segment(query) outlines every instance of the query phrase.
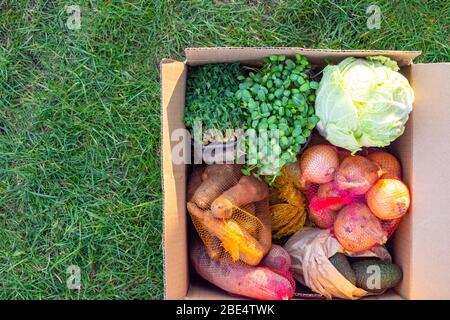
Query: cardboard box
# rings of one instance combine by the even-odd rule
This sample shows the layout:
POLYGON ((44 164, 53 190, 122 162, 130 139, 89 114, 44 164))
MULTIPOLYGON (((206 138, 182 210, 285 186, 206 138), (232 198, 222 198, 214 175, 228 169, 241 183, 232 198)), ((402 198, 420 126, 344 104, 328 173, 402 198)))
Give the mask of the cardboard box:
POLYGON ((163 242, 164 252, 164 279, 166 299, 228 299, 232 297, 202 281, 190 281, 188 268, 187 215, 185 207, 186 175, 186 165, 173 163, 171 152, 172 148, 179 140, 171 141, 171 134, 175 128, 184 128, 183 119, 187 70, 186 66, 239 61, 246 65, 257 65, 263 58, 272 54, 283 54, 293 57, 297 52, 305 56, 314 64, 336 63, 349 56, 362 57, 373 55, 384 55, 396 60, 401 68, 401 72, 409 79, 415 94, 414 108, 409 120, 404 134, 391 145, 391 149, 402 161, 404 179, 410 188, 412 197, 412 206, 393 237, 390 241, 391 251, 395 262, 401 266, 404 276, 402 283, 393 291, 378 297, 378 299, 450 299, 450 169, 450 63, 422 64, 413 64, 413 60, 421 52, 401 51, 366 51, 356 50, 346 51, 294 48, 190 48, 185 50, 186 60, 182 62, 164 59, 161 63, 161 112, 162 134, 162 164, 164 204, 163 208, 164 230, 163 242))

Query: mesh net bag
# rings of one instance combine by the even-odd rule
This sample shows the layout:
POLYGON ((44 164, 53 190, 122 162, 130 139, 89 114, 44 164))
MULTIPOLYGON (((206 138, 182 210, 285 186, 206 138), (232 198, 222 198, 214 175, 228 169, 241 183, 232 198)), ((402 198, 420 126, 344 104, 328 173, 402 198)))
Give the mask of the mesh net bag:
POLYGON ((258 266, 250 266, 240 261, 233 261, 230 256, 225 256, 221 259, 212 259, 203 243, 197 239, 192 239, 190 249, 190 257, 192 265, 198 274, 203 278, 220 288, 231 294, 255 299, 266 300, 284 300, 292 298, 295 291, 295 281, 291 273, 284 268, 280 268, 279 259, 290 255, 281 247, 282 252, 268 254, 268 259, 264 259, 262 263, 258 266))
POLYGON ((373 215, 368 207, 363 202, 355 202, 350 205, 344 207, 338 214, 334 223, 333 230, 335 236, 342 246, 347 250, 351 252, 359 252, 367 250, 375 246, 384 244, 387 240, 387 234, 382 228, 381 221, 373 215))
POLYGON ((251 177, 244 177, 240 175, 240 167, 235 165, 213 165, 207 166, 202 175, 201 182, 196 177, 200 174, 194 170, 188 187, 188 194, 193 194, 188 203, 187 208, 197 232, 204 244, 208 254, 212 259, 236 262, 240 261, 253 266, 257 265, 270 249, 271 245, 271 235, 270 216, 268 202, 268 188, 264 181, 251 177), (192 188, 196 188, 196 192, 189 192, 192 188))
POLYGON ((401 179, 401 173, 400 164, 394 156, 378 148, 365 148, 355 156, 351 156, 349 151, 335 147, 340 164, 332 181, 320 184, 312 183, 307 183, 304 193, 308 201, 308 217, 319 228, 329 229, 348 250, 356 250, 361 248, 368 249, 367 245, 372 242, 372 246, 385 243, 390 236, 394 233, 401 221, 401 217, 387 220, 377 218, 367 206, 366 194, 379 179, 390 178, 401 179), (347 207, 351 207, 343 213, 338 225, 338 230, 335 230, 337 224, 336 219, 341 215, 341 211, 347 207), (366 228, 364 232, 358 233, 362 228, 366 228), (360 238, 365 234, 367 235, 367 239, 360 238))
POLYGON ((306 206, 306 199, 301 190, 300 189, 300 172, 298 162, 296 162, 288 166, 282 167, 282 173, 276 180, 270 192, 270 211, 272 230, 272 237, 277 240, 288 236, 302 229, 305 223, 307 215, 306 206))
POLYGON ((256 212, 257 216, 244 209, 236 208, 233 212, 231 219, 218 219, 213 217, 209 211, 203 211, 202 216, 198 216, 198 212, 194 209, 190 209, 191 217, 196 230, 206 247, 211 258, 216 259, 230 260, 235 262, 239 260, 250 265, 257 265, 267 252, 270 247, 271 242, 270 233, 270 226, 265 226, 260 219, 262 212, 260 207, 256 212))
POLYGON ((280 245, 272 244, 271 249, 261 262, 260 266, 268 267, 274 272, 278 273, 284 277, 288 280, 295 291, 296 285, 295 279, 290 271, 290 268, 292 263, 291 258, 288 252, 280 245))
POLYGON ((192 197, 187 200, 194 202, 199 207, 203 209, 209 209, 213 201, 224 192, 231 188, 232 186, 236 185, 242 175, 240 165, 228 164, 216 164, 212 165, 209 165, 204 168, 201 166, 194 169, 188 187, 188 195, 192 193, 192 197))
POLYGON ((396 157, 384 151, 377 149, 370 150, 367 155, 367 158, 379 165, 382 171, 382 175, 381 178, 394 178, 401 179, 401 165, 396 157))

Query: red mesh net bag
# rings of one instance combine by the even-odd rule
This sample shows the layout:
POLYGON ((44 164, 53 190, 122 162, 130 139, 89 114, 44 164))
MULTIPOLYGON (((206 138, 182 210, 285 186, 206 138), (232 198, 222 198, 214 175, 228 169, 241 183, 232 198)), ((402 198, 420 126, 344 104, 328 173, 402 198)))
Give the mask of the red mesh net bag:
MULTIPOLYGON (((351 251, 367 249, 378 244, 384 244, 397 228, 401 220, 401 216, 405 214, 409 207, 409 193, 408 189, 401 180, 401 168, 400 163, 392 154, 377 148, 365 148, 354 157, 347 150, 328 145, 328 148, 320 147, 325 151, 318 155, 305 157, 302 155, 300 162, 300 168, 310 168, 316 166, 323 166, 319 169, 309 171, 322 176, 317 180, 307 181, 302 172, 304 192, 308 200, 308 217, 317 227, 331 230, 345 248, 351 251), (331 181, 321 179, 326 170, 335 172, 331 181), (339 159, 339 165, 335 167, 335 158, 339 159), (317 183, 320 179, 328 182, 317 183), (334 154, 329 150, 334 149, 334 154), (367 239, 363 237, 367 234, 367 239)), ((322 151, 315 145, 315 150, 322 151)))
POLYGON ((288 252, 282 247, 278 245, 273 244, 269 252, 260 263, 260 266, 264 266, 270 268, 271 270, 284 277, 289 281, 295 292, 296 287, 296 283, 292 274, 290 271, 291 263, 292 263, 291 258, 288 252))

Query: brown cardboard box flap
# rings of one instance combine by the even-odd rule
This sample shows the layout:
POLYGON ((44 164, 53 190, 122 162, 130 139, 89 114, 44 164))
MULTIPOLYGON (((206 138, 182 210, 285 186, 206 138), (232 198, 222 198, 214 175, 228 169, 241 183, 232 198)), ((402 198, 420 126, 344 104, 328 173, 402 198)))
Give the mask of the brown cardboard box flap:
POLYGON ((412 163, 410 165, 411 174, 408 183, 411 189, 412 199, 412 208, 400 226, 394 241, 394 259, 402 264, 405 278, 398 291, 405 297, 411 299, 450 299, 450 197, 449 185, 450 181, 450 146, 449 142, 450 134, 450 63, 439 63, 437 64, 415 64, 411 66, 410 75, 410 82, 414 90, 415 98, 413 116, 408 124, 412 131, 412 137, 410 150, 412 163))
POLYGON ((349 56, 362 57, 373 55, 381 55, 389 57, 398 62, 400 67, 410 65, 413 59, 421 54, 421 51, 403 51, 381 50, 343 50, 321 49, 308 49, 297 47, 267 47, 261 48, 239 47, 230 47, 216 48, 212 47, 210 48, 189 48, 185 49, 186 62, 190 65, 199 65, 212 62, 217 63, 224 63, 240 61, 246 64, 253 65, 257 64, 264 58, 272 54, 284 54, 290 56, 294 56, 296 52, 303 54, 314 64, 323 64, 324 60, 330 63, 336 63, 349 56))
POLYGON ((160 65, 161 79, 161 96, 162 156, 163 216, 164 224, 163 233, 165 299, 180 299, 186 296, 188 285, 188 271, 187 248, 185 200, 185 191, 186 177, 184 164, 174 164, 171 151, 176 141, 171 141, 171 136, 175 129, 184 128, 183 119, 186 81, 186 67, 184 63, 170 60, 163 60, 160 65))

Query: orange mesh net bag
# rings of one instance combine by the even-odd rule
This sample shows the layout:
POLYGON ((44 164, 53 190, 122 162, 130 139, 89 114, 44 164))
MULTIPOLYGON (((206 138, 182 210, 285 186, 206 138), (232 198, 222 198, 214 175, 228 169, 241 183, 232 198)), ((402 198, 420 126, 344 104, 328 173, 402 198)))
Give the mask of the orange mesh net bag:
POLYGON ((304 192, 308 200, 308 217, 317 227, 330 230, 346 249, 350 251, 366 250, 376 245, 384 244, 397 228, 403 215, 407 212, 410 204, 410 197, 408 188, 401 180, 401 168, 400 163, 394 156, 387 152, 376 148, 368 148, 364 149, 356 155, 351 155, 347 150, 324 144, 319 144, 307 149, 300 159, 301 175, 301 183, 304 187, 304 192))
POLYGON ((192 266, 200 276, 229 293, 250 298, 261 299, 291 299, 295 291, 295 281, 290 271, 291 260, 288 253, 280 246, 272 245, 271 218, 269 207, 269 189, 265 182, 254 177, 241 176, 239 165, 211 165, 205 167, 201 166, 194 169, 189 180, 187 195, 187 208, 199 237, 191 241, 190 254, 192 266))
POLYGON ((252 266, 257 266, 271 248, 271 235, 270 216, 268 198, 268 187, 265 182, 252 176, 241 176, 240 165, 221 165, 215 164, 207 166, 202 173, 203 167, 198 167, 193 171, 188 187, 188 199, 187 208, 197 232, 204 244, 209 257, 216 260, 231 261, 235 262, 240 261, 252 266))

